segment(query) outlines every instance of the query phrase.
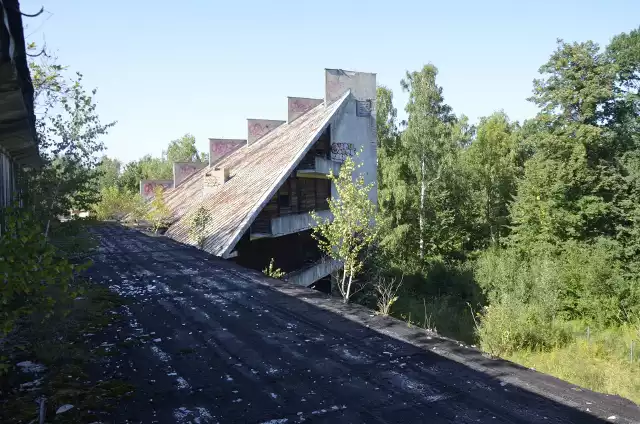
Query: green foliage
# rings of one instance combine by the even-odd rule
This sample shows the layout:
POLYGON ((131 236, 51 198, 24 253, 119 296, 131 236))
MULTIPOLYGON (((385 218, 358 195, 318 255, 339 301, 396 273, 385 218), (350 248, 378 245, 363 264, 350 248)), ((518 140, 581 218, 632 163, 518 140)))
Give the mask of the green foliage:
POLYGON ((3 280, 0 286, 0 330, 3 336, 10 332, 16 321, 36 311, 45 313, 44 320, 53 309, 56 299, 51 296, 53 288, 63 292, 71 291, 74 274, 84 268, 67 262, 47 239, 44 229, 34 215, 25 209, 13 206, 5 208, 4 213, 5 224, 0 242, 0 274, 3 280))
POLYGON ((191 239, 195 242, 198 247, 202 249, 206 240, 206 231, 207 227, 211 220, 211 217, 208 210, 204 206, 200 206, 192 215, 190 221, 190 235, 191 239))
POLYGON ((362 164, 356 164, 352 158, 348 157, 342 165, 338 177, 330 173, 330 178, 335 186, 337 193, 337 197, 333 197, 328 200, 333 219, 322 219, 313 211, 311 215, 318 225, 313 230, 313 237, 318 241, 320 249, 328 256, 343 263, 342 275, 339 279, 337 286, 344 302, 348 302, 354 291, 354 280, 363 269, 365 258, 377 236, 377 230, 375 226, 376 208, 369 198, 369 193, 372 188, 372 184, 366 184, 363 174, 355 174, 362 164))
POLYGON ((150 203, 146 218, 151 224, 154 231, 157 232, 161 229, 168 227, 171 217, 171 213, 164 199, 164 190, 162 186, 157 186, 154 191, 154 197, 150 203))
POLYGON ((125 216, 130 215, 135 219, 141 219, 144 215, 144 202, 139 194, 120 189, 116 186, 106 186, 101 191, 101 199, 94 207, 98 220, 120 220, 125 216))
POLYGON ((286 274, 285 272, 275 266, 275 262, 273 258, 270 259, 269 266, 262 270, 263 274, 267 275, 267 276, 275 279, 279 279, 283 278, 286 274))
POLYGON ((104 150, 104 145, 100 139, 116 123, 102 124, 96 112, 95 89, 87 94, 82 85, 82 75, 77 73, 75 78, 67 79, 59 67, 43 68, 33 64, 34 82, 40 99, 45 105, 46 111, 37 122, 40 152, 44 163, 41 168, 28 171, 26 175, 24 195, 29 197, 23 200, 35 207, 43 221, 47 221, 50 217, 66 216, 70 210, 87 210, 99 200, 98 184, 101 174, 98 168, 99 159, 97 155, 104 150), (47 70, 54 74, 46 75, 47 70))
POLYGON ((100 160, 98 167, 98 171, 100 175, 98 182, 98 187, 100 191, 101 191, 108 187, 117 187, 121 169, 122 163, 118 159, 110 158, 104 154, 100 160))
POLYGON ((500 243, 501 239, 508 234, 510 223, 508 205, 515 193, 515 187, 516 179, 519 173, 518 160, 519 147, 518 142, 518 125, 510 122, 508 117, 502 111, 480 120, 475 138, 463 152, 463 159, 469 172, 468 176, 471 182, 475 196, 474 202, 478 216, 477 226, 474 232, 474 244, 479 248, 485 247, 484 243, 496 244, 500 243))
MULTIPOLYGON (((476 129, 461 115, 458 119, 444 101, 442 88, 436 83, 437 69, 430 64, 417 72, 408 72, 401 85, 409 94, 407 121, 398 126, 391 91, 381 86, 377 92, 378 171, 381 238, 371 274, 406 275, 404 287, 392 311, 417 325, 434 328, 463 339, 473 319, 476 341, 490 353, 546 366, 556 374, 612 393, 617 391, 603 371, 621 372, 624 354, 612 353, 613 347, 586 347, 574 330, 577 322, 601 333, 617 334, 640 318, 640 89, 640 29, 615 36, 604 50, 593 42, 571 43, 561 42, 541 69, 530 100, 540 108, 536 117, 518 125, 500 111, 480 120, 476 129), (573 368, 572 352, 588 365, 584 371, 573 368), (567 364, 554 361, 557 354, 567 364), (459 306, 468 302, 466 313, 459 306)), ((637 398, 640 388, 628 383, 623 392, 637 398)))

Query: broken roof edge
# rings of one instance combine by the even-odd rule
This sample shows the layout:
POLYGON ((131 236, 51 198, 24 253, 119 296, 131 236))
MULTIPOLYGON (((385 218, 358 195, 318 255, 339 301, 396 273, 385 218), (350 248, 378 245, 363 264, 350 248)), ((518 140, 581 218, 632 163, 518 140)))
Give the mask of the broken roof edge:
MULTIPOLYGON (((239 225, 230 241, 222 248, 218 256, 227 259, 242 236, 247 229, 255 219, 260 211, 292 171, 299 163, 325 130, 331 122, 343 108, 348 98, 351 94, 351 90, 347 90, 340 99, 335 102, 329 107, 335 107, 335 109, 323 122, 319 129, 313 135, 306 144, 305 148, 300 151, 290 165, 282 171, 278 179, 260 199, 257 204, 239 225)), ((315 107, 326 106, 322 103, 315 107)))

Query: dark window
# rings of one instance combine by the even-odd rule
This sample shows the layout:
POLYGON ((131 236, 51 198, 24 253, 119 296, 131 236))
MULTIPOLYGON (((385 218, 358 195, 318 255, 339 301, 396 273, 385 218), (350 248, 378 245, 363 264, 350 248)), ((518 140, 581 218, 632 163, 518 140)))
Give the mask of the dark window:
POLYGON ((278 205, 281 207, 289 207, 290 205, 290 198, 289 193, 284 193, 280 192, 278 198, 278 205))

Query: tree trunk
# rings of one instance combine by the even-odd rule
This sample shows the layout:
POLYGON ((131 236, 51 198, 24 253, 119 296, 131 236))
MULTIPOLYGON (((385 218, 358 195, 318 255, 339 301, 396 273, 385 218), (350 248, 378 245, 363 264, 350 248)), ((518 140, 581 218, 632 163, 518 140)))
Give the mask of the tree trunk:
POLYGON ((340 291, 342 295, 345 302, 348 297, 345 295, 346 293, 345 283, 346 279, 347 272, 346 270, 346 266, 347 265, 343 266, 343 271, 342 280, 340 284, 340 291))
POLYGON ((351 266, 349 274, 349 280, 346 292, 346 296, 344 298, 344 303, 347 303, 349 300, 351 291, 351 287, 353 278, 353 269, 351 266))
POLYGON ((420 203, 419 226, 419 255, 420 259, 424 259, 424 208, 426 188, 425 177, 425 161, 423 156, 421 162, 421 178, 420 185, 421 183, 420 194, 420 203))

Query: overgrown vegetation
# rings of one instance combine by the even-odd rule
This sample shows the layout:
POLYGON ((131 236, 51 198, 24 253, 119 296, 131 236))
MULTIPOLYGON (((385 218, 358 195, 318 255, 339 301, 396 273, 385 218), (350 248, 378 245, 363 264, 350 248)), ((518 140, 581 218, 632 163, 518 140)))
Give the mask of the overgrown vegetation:
MULTIPOLYGON (((71 211, 88 211, 100 200, 99 181, 102 175, 98 168, 99 154, 105 149, 101 139, 115 123, 102 124, 96 111, 95 90, 88 92, 83 87, 81 74, 69 75, 68 70, 46 53, 41 53, 29 64, 35 91, 36 127, 42 165, 36 168, 19 170, 14 205, 1 209, 2 229, 0 240, 0 272, 2 276, 0 287, 0 336, 3 348, 0 360, 0 385, 2 389, 2 422, 29 422, 37 418, 33 392, 28 390, 19 391, 14 378, 22 378, 13 366, 17 359, 43 362, 52 369, 46 378, 32 384, 54 404, 72 398, 92 399, 89 407, 104 406, 106 397, 117 399, 121 394, 111 396, 105 388, 111 383, 78 385, 77 380, 83 377, 89 354, 77 331, 82 331, 88 321, 103 319, 104 311, 114 303, 99 302, 100 288, 84 284, 78 274, 91 264, 85 259, 95 245, 88 228, 92 221, 74 217, 71 211), (84 311, 74 315, 76 304, 74 300, 81 292, 95 300, 84 311)), ((78 417, 75 412, 68 417, 78 417)))
POLYGON ((370 249, 377 236, 377 228, 374 224, 376 212, 375 205, 369 200, 369 193, 373 186, 365 183, 363 175, 357 173, 357 169, 361 166, 348 156, 342 165, 338 177, 331 172, 329 177, 337 190, 337 197, 328 199, 329 209, 332 215, 332 219, 321 219, 314 211, 310 214, 317 224, 313 229, 313 236, 318 242, 321 251, 329 257, 340 262, 342 266, 337 279, 337 288, 346 304, 354 294, 364 286, 356 281, 363 268, 370 249))
POLYGON ((211 220, 211 215, 205 207, 201 206, 192 214, 190 221, 190 238, 195 242, 198 247, 202 249, 206 240, 206 229, 211 220))
POLYGON ((281 279, 287 274, 281 269, 276 267, 275 262, 273 258, 271 258, 268 267, 264 268, 262 272, 267 276, 276 279, 281 279))
POLYGON ((557 49, 540 69, 540 78, 534 81, 531 101, 540 107, 537 116, 522 123, 512 122, 502 110, 470 126, 466 117, 454 115, 436 81, 437 69, 432 65, 408 74, 401 85, 409 94, 406 122, 398 124, 391 91, 384 87, 378 89, 377 109, 379 156, 380 259, 375 266, 393 276, 407 275, 406 283, 390 312, 415 323, 479 345, 488 352, 522 362, 592 389, 621 394, 640 401, 640 388, 636 382, 640 366, 631 355, 631 341, 640 344, 640 334, 630 331, 640 313, 640 208, 638 200, 640 192, 640 30, 616 36, 604 50, 592 42, 574 43, 558 42, 557 49), (585 342, 584 327, 596 336, 585 342))
POLYGON ((156 186, 154 190, 154 196, 150 203, 146 218, 151 224, 153 231, 157 232, 168 227, 171 214, 164 198, 164 190, 162 186, 156 186))

